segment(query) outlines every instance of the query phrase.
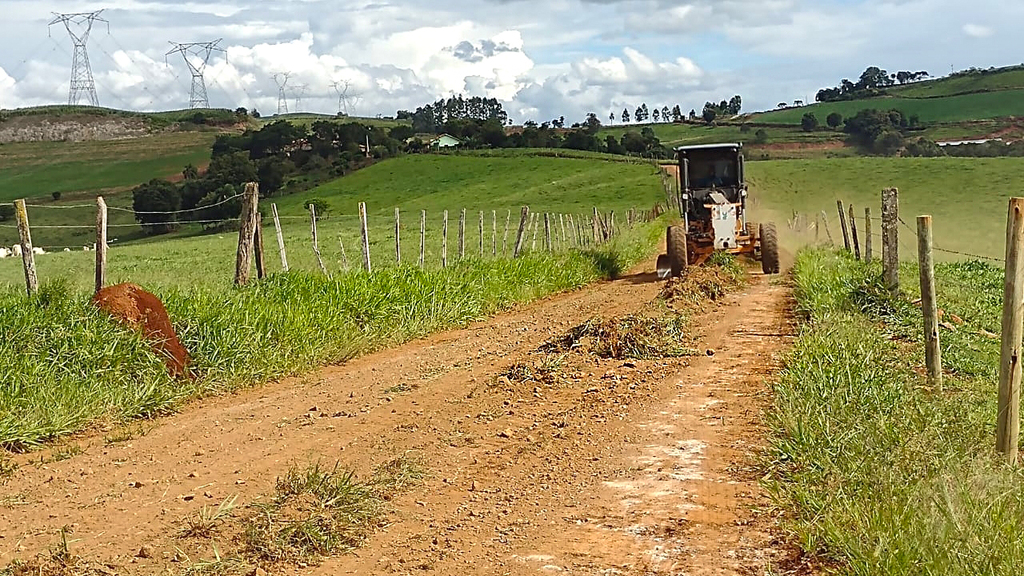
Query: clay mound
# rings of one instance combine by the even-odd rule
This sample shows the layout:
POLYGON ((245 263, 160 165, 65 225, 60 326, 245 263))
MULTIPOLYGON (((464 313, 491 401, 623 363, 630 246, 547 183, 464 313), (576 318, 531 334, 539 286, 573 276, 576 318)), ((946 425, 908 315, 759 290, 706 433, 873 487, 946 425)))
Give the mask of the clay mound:
POLYGON ((125 283, 103 288, 93 296, 92 303, 126 326, 142 332, 146 339, 150 341, 154 352, 164 357, 169 373, 175 377, 184 376, 190 360, 187 352, 181 344, 174 330, 167 312, 161 301, 154 295, 131 283, 125 283))

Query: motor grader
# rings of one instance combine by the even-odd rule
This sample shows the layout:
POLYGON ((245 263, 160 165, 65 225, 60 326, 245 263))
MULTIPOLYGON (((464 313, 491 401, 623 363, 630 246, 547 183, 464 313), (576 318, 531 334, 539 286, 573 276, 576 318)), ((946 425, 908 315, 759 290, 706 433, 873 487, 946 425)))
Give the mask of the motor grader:
POLYGON ((687 266, 701 265, 715 252, 747 255, 760 261, 764 274, 776 274, 780 272, 777 231, 774 223, 755 224, 747 219, 747 186, 744 179, 744 161, 741 143, 723 143, 717 144, 685 146, 677 148, 679 187, 677 201, 682 223, 667 228, 667 253, 658 257, 658 271, 661 276, 681 276, 687 266))

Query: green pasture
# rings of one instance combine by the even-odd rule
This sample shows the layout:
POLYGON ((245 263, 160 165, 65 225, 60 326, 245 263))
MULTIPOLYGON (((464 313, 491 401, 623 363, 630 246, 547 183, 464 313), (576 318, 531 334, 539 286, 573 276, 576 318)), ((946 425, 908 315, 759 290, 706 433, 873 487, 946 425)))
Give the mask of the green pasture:
POLYGON ((646 127, 650 127, 663 145, 671 147, 686 145, 703 144, 723 142, 741 142, 753 146, 756 131, 763 129, 767 135, 766 144, 781 143, 819 143, 837 140, 844 136, 840 133, 825 131, 805 132, 798 127, 774 126, 751 126, 747 132, 742 131, 740 126, 735 124, 707 126, 702 124, 676 123, 658 123, 653 124, 618 126, 609 126, 602 129, 599 135, 602 139, 610 135, 618 139, 627 131, 639 132, 646 127))
POLYGON ((902 97, 913 98, 930 98, 986 91, 996 91, 1020 89, 1024 88, 1024 68, 1014 67, 993 73, 975 74, 943 78, 892 87, 887 90, 890 94, 902 97))
POLYGON ((940 98, 877 97, 869 99, 823 103, 766 112, 754 115, 751 120, 758 122, 799 125, 804 114, 813 112, 823 124, 830 113, 837 112, 846 117, 853 116, 862 109, 873 108, 882 110, 897 109, 908 115, 918 115, 922 123, 944 123, 999 118, 1024 115, 1024 88, 991 92, 974 93, 940 98))
MULTIPOLYGON (((534 211, 569 214, 591 214, 594 207, 615 211, 621 224, 629 207, 648 208, 664 197, 659 176, 651 165, 587 159, 526 156, 415 155, 382 162, 302 194, 261 200, 266 254, 271 272, 281 268, 270 207, 276 202, 281 219, 290 268, 311 271, 319 268, 312 246, 309 216, 303 204, 311 198, 323 198, 332 210, 318 224, 319 248, 326 267, 334 274, 345 268, 342 245, 350 268, 357 268, 361 262, 358 202, 366 202, 373 267, 395 266, 394 209, 399 208, 403 263, 418 261, 421 210, 426 210, 426 263, 430 268, 441 265, 443 210, 448 210, 448 262, 457 262, 460 210, 467 209, 466 256, 479 256, 479 211, 485 211, 485 256, 491 257, 492 216, 497 215, 497 251, 502 252, 506 219, 510 228, 507 246, 513 241, 521 206, 527 203, 534 211)), ((167 236, 143 237, 129 212, 110 210, 109 281, 131 281, 147 286, 228 286, 233 276, 237 230, 203 232, 198 225, 185 224, 180 231, 167 236)), ((94 242, 95 211, 87 201, 84 208, 65 209, 29 207, 35 245, 46 247, 57 241, 58 252, 36 257, 40 279, 65 278, 76 288, 85 289, 92 283, 94 253, 81 251, 81 245, 94 242), (70 253, 61 252, 71 233, 76 245, 70 253), (81 229, 41 228, 47 225, 76 225, 81 229)), ((21 262, 11 258, 0 261, 0 284, 23 285, 21 262)), ((1 223, 2 245, 11 245, 17 237, 12 223, 1 223)), ((553 231, 560 236, 563 221, 552 221, 553 231)), ((538 247, 543 244, 543 227, 538 231, 538 247)))
MULTIPOLYGON (((836 200, 852 204, 862 220, 864 207, 870 206, 876 217, 880 215, 881 189, 888 187, 898 187, 901 217, 907 225, 916 228, 916 215, 931 214, 934 218, 934 242, 937 247, 997 258, 1003 257, 1008 197, 1024 195, 1024 158, 877 158, 871 157, 753 162, 747 164, 754 213, 762 220, 773 219, 781 226, 796 213, 803 214, 811 223, 822 209, 827 213, 832 234, 839 242, 840 237, 836 200)), ((901 257, 915 258, 916 243, 909 229, 901 225, 901 257)), ((956 254, 936 253, 938 259, 958 259, 956 254)), ((864 231, 863 222, 859 222, 860 233, 864 231)), ((879 232, 880 224, 875 222, 875 232, 879 232)))

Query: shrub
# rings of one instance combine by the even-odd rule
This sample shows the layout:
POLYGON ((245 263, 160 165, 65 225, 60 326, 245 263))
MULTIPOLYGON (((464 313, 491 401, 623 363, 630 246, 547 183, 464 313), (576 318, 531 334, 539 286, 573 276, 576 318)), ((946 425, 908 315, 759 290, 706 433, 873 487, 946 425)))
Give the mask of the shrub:
POLYGON ((51 196, 53 200, 54 201, 58 201, 61 199, 62 193, 59 191, 55 191, 51 193, 51 196))
POLYGON ((309 210, 311 205, 315 210, 317 221, 327 218, 331 209, 329 203, 322 198, 313 198, 308 200, 304 203, 304 207, 309 210))

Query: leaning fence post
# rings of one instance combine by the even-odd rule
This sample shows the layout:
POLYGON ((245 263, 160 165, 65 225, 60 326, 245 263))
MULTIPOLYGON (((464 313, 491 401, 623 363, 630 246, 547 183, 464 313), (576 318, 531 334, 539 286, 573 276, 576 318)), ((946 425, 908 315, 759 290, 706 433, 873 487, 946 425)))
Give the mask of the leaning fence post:
POLYGON ((932 217, 928 215, 918 216, 918 242, 920 281, 924 327, 926 362, 929 384, 941 391, 942 387, 942 370, 936 297, 935 290, 934 267, 932 251, 933 244, 932 235, 932 217))
POLYGON ((419 266, 422 268, 425 262, 425 245, 426 223, 426 210, 421 210, 420 229, 420 237, 419 266))
POLYGON ((870 207, 865 207, 865 236, 864 234, 865 241, 864 260, 867 262, 871 262, 873 255, 873 225, 871 217, 871 211, 870 207))
POLYGON ((364 202, 359 202, 358 207, 360 220, 362 248, 365 269, 368 273, 371 272, 371 261, 368 234, 366 207, 364 202))
POLYGON ((594 243, 597 244, 600 240, 599 233, 600 235, 599 227, 599 223, 600 219, 599 214, 597 207, 593 207, 593 216, 592 223, 594 243))
POLYGON ((528 206, 523 206, 521 210, 521 217, 514 245, 513 257, 518 257, 521 252, 523 240, 527 222, 530 217, 530 211, 528 206))
POLYGON ((496 252, 497 243, 496 245, 497 233, 497 214, 496 210, 492 210, 492 257, 496 257, 497 251, 496 252))
POLYGON ((14 201, 15 208, 25 276, 26 280, 27 294, 32 295, 38 291, 38 283, 36 271, 27 210, 24 199, 14 201))
POLYGON ((347 270, 349 269, 349 264, 344 246, 343 239, 339 233, 339 245, 342 258, 342 261, 344 269, 347 270))
POLYGON ((242 286, 248 283, 251 273, 250 268, 252 263, 254 235, 258 210, 258 184, 250 182, 245 185, 242 204, 238 245, 236 256, 236 267, 234 283, 238 286, 242 286))
POLYGON ((458 254, 460 260, 464 259, 465 253, 465 231, 466 213, 466 209, 462 208, 460 216, 458 238, 459 245, 458 248, 458 254))
POLYGON ((845 212, 841 201, 837 200, 838 213, 844 242, 844 247, 847 252, 851 252, 851 246, 848 228, 847 225, 845 212))
POLYGON ((561 238, 560 245, 561 249, 565 249, 567 241, 566 235, 565 222, 565 214, 560 212, 559 217, 559 222, 561 234, 561 238))
POLYGON ((539 223, 540 219, 539 213, 535 213, 533 221, 532 239, 531 246, 531 251, 536 251, 537 237, 539 227, 539 223))
POLYGON ((276 203, 272 203, 272 210, 278 245, 282 268, 284 272, 288 272, 289 268, 286 255, 285 246, 276 203))
POLYGON ((822 224, 825 230, 828 240, 829 244, 835 245, 830 231, 828 223, 828 219, 827 214, 823 209, 821 212, 822 224))
POLYGON ((257 220, 254 235, 254 250, 256 270, 258 279, 263 279, 267 277, 264 253, 262 224, 262 215, 257 211, 257 220))
POLYGON ((101 195, 96 198, 97 204, 97 215, 96 228, 95 289, 97 293, 105 286, 106 280, 107 250, 107 206, 101 195))
POLYGON ((484 212, 482 209, 479 213, 479 256, 483 258, 484 250, 484 212))
POLYGON ((447 255, 448 222, 448 210, 444 210, 443 213, 442 240, 441 254, 442 258, 442 267, 447 267, 448 260, 447 255))
POLYGON ((899 218, 898 199, 898 188, 889 188, 882 191, 882 244, 883 280, 886 287, 893 296, 897 295, 899 291, 898 222, 899 218))
POLYGON ((855 258, 860 261, 861 256, 859 240, 857 232, 855 212, 852 202, 849 206, 849 219, 850 229, 854 250, 855 258))
POLYGON ((1016 197, 1009 200, 1006 241, 1001 354, 1000 362, 996 440, 996 450, 1004 455, 1009 463, 1016 463, 1018 454, 1020 398, 1022 372, 1021 361, 1022 332, 1024 334, 1024 198, 1016 197))

